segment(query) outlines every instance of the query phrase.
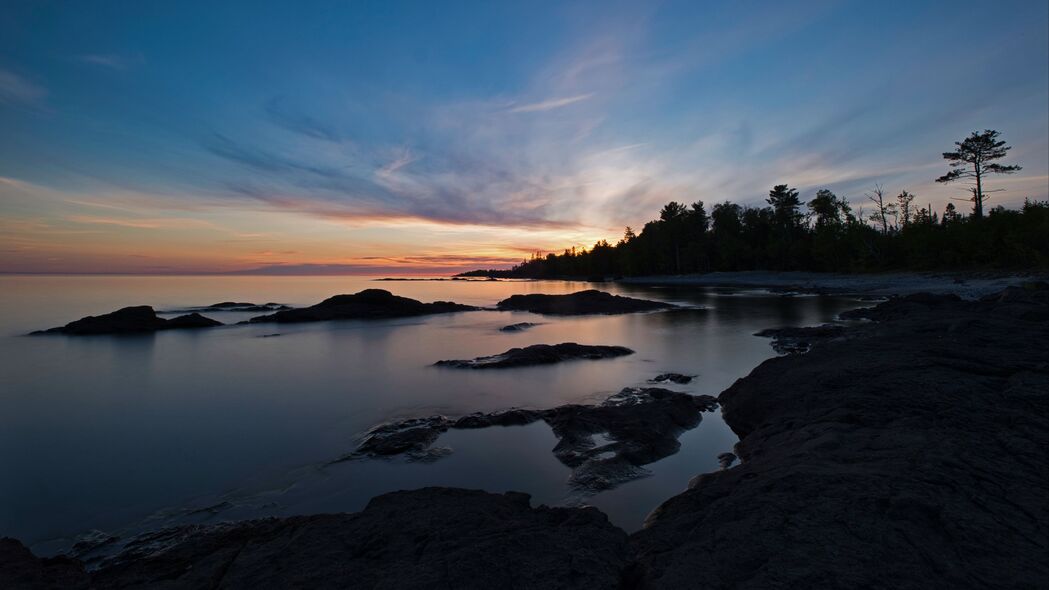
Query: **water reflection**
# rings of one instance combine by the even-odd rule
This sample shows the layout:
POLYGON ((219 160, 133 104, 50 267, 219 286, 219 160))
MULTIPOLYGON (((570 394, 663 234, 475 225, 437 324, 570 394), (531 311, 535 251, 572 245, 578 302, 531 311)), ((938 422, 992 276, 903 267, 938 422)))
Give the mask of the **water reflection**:
MULTIPOLYGON (((602 284, 601 290, 692 305, 698 309, 620 316, 542 318, 528 313, 484 311, 378 322, 350 321, 295 325, 234 325, 207 331, 165 332, 143 337, 29 338, 19 334, 133 304, 150 304, 159 309, 175 309, 231 300, 309 305, 332 295, 376 286, 425 301, 448 300, 487 307, 514 293, 566 293, 593 286, 558 282, 473 283, 453 282, 376 283, 357 277, 225 278, 221 277, 0 277, 0 346, 5 359, 5 386, 0 398, 0 469, 6 476, 0 479, 0 533, 26 539, 40 552, 56 551, 84 530, 128 531, 188 517, 189 508, 224 506, 192 515, 198 520, 360 509, 370 496, 395 489, 440 485, 530 492, 538 503, 567 502, 567 469, 549 453, 556 441, 546 426, 447 432, 437 443, 455 449, 450 456, 431 464, 384 461, 324 465, 355 447, 357 436, 379 421, 436 412, 454 415, 512 407, 548 408, 567 403, 596 401, 667 371, 699 375, 691 384, 669 388, 715 395, 772 353, 767 341, 751 334, 769 326, 818 324, 859 303, 848 299, 602 284), (637 353, 624 358, 498 371, 443 371, 430 366, 439 359, 480 357, 520 345, 565 342, 627 345, 637 353), (523 332, 500 333, 499 326, 528 321, 543 323, 523 332)), ((657 503, 684 488, 692 475, 717 468, 716 454, 730 449, 735 439, 716 413, 707 413, 699 427, 681 435, 682 452, 648 466, 653 475, 591 498, 618 524, 633 530, 657 503)), ((213 316, 231 324, 253 315, 224 312, 213 316)))

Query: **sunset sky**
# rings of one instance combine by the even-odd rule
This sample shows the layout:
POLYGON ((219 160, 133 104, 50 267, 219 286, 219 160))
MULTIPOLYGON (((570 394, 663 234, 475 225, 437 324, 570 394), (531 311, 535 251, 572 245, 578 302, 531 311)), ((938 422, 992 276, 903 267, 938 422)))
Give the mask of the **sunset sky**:
POLYGON ((167 273, 217 272, 439 274, 512 264, 534 252, 618 239, 626 225, 641 227, 667 200, 760 204, 773 183, 796 185, 806 200, 819 188, 830 188, 859 207, 876 181, 894 195, 905 187, 938 211, 964 189, 932 182, 947 169, 939 154, 973 130, 995 128, 1014 147, 1007 162, 1025 167, 1016 175, 992 179, 993 205, 1049 198, 1049 15, 1046 2, 489 2, 233 2, 13 2, 0 13, 0 272, 76 272, 167 273))

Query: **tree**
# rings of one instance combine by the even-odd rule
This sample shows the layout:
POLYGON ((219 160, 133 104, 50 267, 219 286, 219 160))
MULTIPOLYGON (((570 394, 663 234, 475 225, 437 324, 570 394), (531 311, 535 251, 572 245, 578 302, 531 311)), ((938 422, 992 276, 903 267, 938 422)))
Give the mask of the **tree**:
POLYGON ((837 227, 854 219, 851 215, 851 209, 846 201, 837 197, 832 191, 825 189, 820 189, 813 200, 807 203, 811 215, 815 220, 815 226, 817 230, 829 227, 837 227))
POLYGON ((684 205, 680 204, 675 201, 671 201, 662 208, 660 212, 660 220, 666 222, 674 221, 680 219, 687 211, 687 209, 684 205))
POLYGON ((783 228, 791 229, 800 224, 801 219, 799 194, 797 190, 789 187, 785 184, 776 185, 770 190, 767 202, 772 206, 777 224, 783 228))
POLYGON ((945 208, 942 218, 942 223, 945 225, 958 221, 959 216, 953 203, 948 203, 945 208))
POLYGON ((1004 165, 994 162, 1006 156, 1011 147, 1003 140, 999 140, 999 131, 987 129, 982 133, 974 132, 961 142, 954 142, 957 147, 955 151, 943 153, 943 158, 949 161, 950 171, 935 180, 940 183, 948 183, 964 179, 970 182, 973 206, 973 216, 978 219, 983 217, 983 208, 987 192, 983 185, 985 176, 989 174, 1009 174, 1022 169, 1018 165, 1004 165))
POLYGON ((888 220, 890 216, 896 217, 896 204, 890 202, 886 203, 882 186, 876 183, 871 193, 866 193, 866 197, 875 204, 876 210, 871 216, 872 221, 881 225, 883 234, 887 234, 889 229, 888 220))
POLYGON ((912 203, 916 196, 916 195, 910 193, 906 190, 904 190, 896 197, 897 201, 897 207, 899 216, 902 217, 902 225, 906 226, 910 224, 915 213, 914 207, 912 203))

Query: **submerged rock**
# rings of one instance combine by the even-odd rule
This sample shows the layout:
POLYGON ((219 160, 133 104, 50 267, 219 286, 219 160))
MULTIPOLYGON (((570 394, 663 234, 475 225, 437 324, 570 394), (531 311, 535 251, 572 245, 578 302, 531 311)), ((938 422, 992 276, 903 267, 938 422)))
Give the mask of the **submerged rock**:
POLYGON ((277 588, 518 588, 524 589, 617 588, 629 558, 628 536, 595 508, 531 507, 529 495, 516 492, 494 494, 481 491, 434 487, 383 494, 372 499, 362 512, 265 519, 208 526, 192 525, 145 535, 129 544, 124 552, 104 562, 94 572, 85 572, 81 563, 68 558, 39 559, 14 539, 0 539, 0 588, 219 588, 242 589, 277 588))
POLYGON ((596 405, 571 404, 545 410, 511 409, 497 412, 472 414, 455 419, 439 416, 408 419, 379 426, 369 431, 355 452, 342 460, 369 457, 385 457, 403 454, 414 460, 432 458, 430 446, 447 430, 524 425, 543 420, 550 426, 558 440, 553 452, 559 461, 573 469, 568 484, 578 492, 595 493, 647 475, 643 466, 677 452, 681 433, 699 424, 702 412, 715 409, 718 405, 713 397, 691 395, 659 388, 627 388, 596 405))
POLYGON ((504 326, 498 329, 502 332, 518 332, 523 331, 541 324, 536 323, 526 322, 522 322, 504 326))
POLYGON ((551 315, 618 314, 669 309, 677 306, 662 302, 638 299, 616 295, 596 290, 586 290, 570 294, 562 295, 534 294, 514 295, 499 302, 496 308, 506 311, 523 311, 551 315))
POLYGON ((563 343, 554 345, 539 344, 520 348, 513 348, 501 354, 476 358, 471 360, 443 360, 436 362, 434 366, 475 369, 509 368, 551 364, 572 360, 595 360, 618 357, 633 354, 633 350, 620 346, 598 345, 583 345, 575 343, 563 343))
POLYGON ((842 336, 845 332, 845 327, 837 325, 824 325, 813 327, 790 327, 765 329, 754 334, 755 336, 772 338, 772 346, 775 351, 781 354, 788 354, 808 352, 814 343, 818 341, 834 339, 842 336))
POLYGON ((671 382, 677 384, 688 384, 696 377, 693 375, 688 375, 676 373, 663 373, 649 380, 652 383, 662 383, 671 382))
POLYGON ((170 329, 188 329, 214 327, 223 325, 221 322, 193 313, 169 319, 159 318, 151 306, 135 306, 123 308, 113 312, 97 316, 88 316, 60 327, 35 332, 31 334, 101 335, 106 334, 121 334, 146 333, 170 329))
POLYGON ((354 294, 336 295, 310 307, 280 311, 272 314, 252 318, 247 322, 254 323, 274 322, 281 323, 308 322, 347 319, 381 319, 418 316, 465 311, 477 310, 477 307, 442 301, 427 303, 404 297, 396 296, 388 291, 380 289, 367 289, 354 294))

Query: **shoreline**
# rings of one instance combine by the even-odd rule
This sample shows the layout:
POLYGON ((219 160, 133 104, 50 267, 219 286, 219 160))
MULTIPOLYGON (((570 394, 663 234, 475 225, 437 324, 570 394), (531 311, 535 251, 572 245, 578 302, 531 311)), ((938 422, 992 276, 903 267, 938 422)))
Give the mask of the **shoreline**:
MULTIPOLYGON (((44 587, 142 587, 164 582, 167 587, 191 587, 204 581, 225 587, 297 584, 359 587, 388 575, 406 588, 432 585, 549 587, 670 588, 702 582, 712 587, 861 586, 927 587, 942 584, 965 587, 1038 585, 1049 573, 1041 557, 1049 547, 1049 468, 1043 450, 1049 443, 1049 349, 1049 286, 1033 284, 1008 288, 980 301, 964 301, 944 293, 898 297, 853 315, 872 320, 834 331, 812 331, 810 352, 767 359, 719 395, 725 421, 740 438, 735 450, 743 462, 723 470, 697 475, 687 490, 661 503, 639 532, 627 536, 596 509, 531 507, 524 493, 493 494, 445 487, 377 495, 363 512, 247 521, 201 527, 189 526, 149 534, 90 573, 78 559, 37 559, 15 541, 0 542, 0 585, 19 588, 17 574, 44 587), (541 535, 542 543, 524 543, 524 535, 541 535), (480 505, 499 518, 478 517, 480 505)), ((972 298, 990 282, 1024 280, 1017 276, 962 279, 932 275, 945 288, 960 284, 972 298)), ((778 277, 783 289, 838 287, 825 275, 803 278, 792 274, 778 277)), ((878 296, 878 282, 850 286, 878 296)), ((744 278, 767 283, 769 274, 744 278)))
POLYGON ((905 272, 870 274, 823 273, 798 271, 733 271, 686 275, 663 275, 621 278, 615 281, 620 284, 645 286, 710 287, 767 289, 776 291, 824 294, 861 295, 876 297, 902 296, 918 293, 953 294, 966 299, 975 299, 1033 280, 1049 280, 1049 271, 1009 272, 988 271, 944 272, 905 272))

